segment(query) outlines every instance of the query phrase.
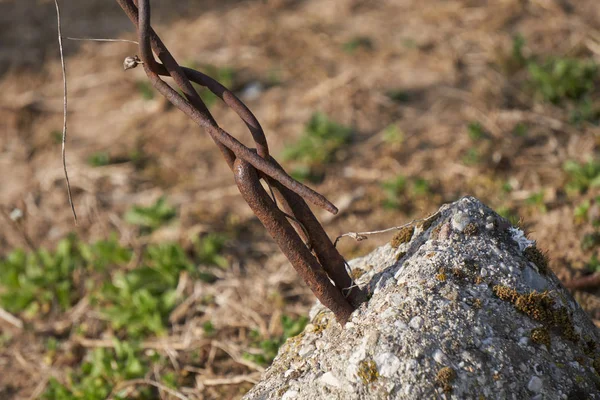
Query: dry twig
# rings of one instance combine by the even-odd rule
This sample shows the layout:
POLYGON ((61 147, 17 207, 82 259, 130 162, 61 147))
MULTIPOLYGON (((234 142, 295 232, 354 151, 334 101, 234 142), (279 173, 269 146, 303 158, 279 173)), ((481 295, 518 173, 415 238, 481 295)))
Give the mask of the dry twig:
POLYGON ((126 381, 119 384, 115 387, 107 399, 115 399, 116 393, 130 386, 136 386, 143 385, 156 387, 158 389, 166 392, 182 400, 189 400, 189 398, 180 392, 170 388, 167 386, 158 382, 147 379, 135 379, 126 381))
POLYGON ((18 318, 14 316, 2 308, 0 308, 0 319, 1 319, 13 326, 19 329, 23 329, 23 322, 18 318))
POLYGON ((429 218, 428 218, 411 220, 412 221, 403 225, 384 229, 382 230, 362 232, 350 232, 340 235, 336 238, 334 242, 334 246, 336 246, 339 240, 344 237, 350 237, 357 241, 362 241, 368 239, 368 236, 371 235, 380 234, 402 229, 403 228, 425 220, 429 218))
POLYGON ((63 119, 62 142, 62 148, 61 148, 63 168, 67 186, 68 198, 76 226, 78 221, 72 197, 72 193, 66 164, 66 149, 67 127, 67 87, 66 66, 64 58, 62 39, 60 12, 58 0, 54 0, 55 6, 56 7, 57 21, 58 39, 61 63, 63 82, 63 119))

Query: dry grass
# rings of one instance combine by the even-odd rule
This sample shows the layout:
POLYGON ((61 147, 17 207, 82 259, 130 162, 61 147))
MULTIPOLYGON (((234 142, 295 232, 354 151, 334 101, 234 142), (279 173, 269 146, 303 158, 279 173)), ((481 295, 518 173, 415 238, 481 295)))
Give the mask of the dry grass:
MULTIPOLYGON (((585 266, 596 249, 582 251, 580 241, 596 228, 573 217, 575 207, 590 199, 592 216, 598 192, 566 193, 563 165, 568 160, 583 162, 598 155, 600 129, 592 123, 571 124, 572 104, 553 105, 537 99, 529 88, 527 69, 513 65, 513 37, 520 33, 526 40, 523 54, 527 57, 572 57, 600 61, 600 12, 594 0, 581 0, 568 7, 552 0, 490 2, 485 6, 475 1, 297 1, 277 0, 216 3, 178 2, 176 8, 158 1, 153 17, 155 28, 180 62, 234 68, 233 89, 240 91, 249 83, 261 81, 266 89, 248 103, 265 129, 275 156, 298 138, 313 113, 319 111, 354 130, 353 143, 342 148, 317 189, 344 208, 340 216, 324 219, 331 238, 345 232, 375 231, 428 215, 443 203, 471 193, 490 205, 523 216, 530 235, 550 257, 550 267, 565 280, 585 266), (472 121, 481 124, 483 138, 467 129, 472 121), (397 196, 398 204, 390 208, 382 206, 389 196, 397 196), (407 178, 402 188, 396 179, 400 174, 407 178)), ((1 256, 16 248, 52 248, 71 231, 89 243, 117 232, 120 243, 138 252, 150 243, 175 241, 191 252, 193 238, 205 233, 227 232, 229 238, 224 254, 231 267, 219 271, 213 284, 179 278, 179 305, 171 312, 168 336, 145 339, 140 345, 167 360, 128 387, 151 386, 165 398, 238 398, 259 377, 262 368, 242 356, 252 351, 253 330, 263 338, 282 337, 281 316, 304 316, 313 299, 237 193, 231 174, 209 137, 157 96, 145 101, 139 85, 145 78, 141 70, 122 72, 121 60, 137 51, 131 44, 74 42, 66 43, 70 93, 68 163, 80 225, 74 228, 66 197, 56 134, 62 123, 61 70, 55 47, 53 7, 49 2, 0 1, 0 13, 16 23, 0 33, 0 39, 11 44, 0 51, 0 158, 1 256), (164 194, 175 208, 178 220, 145 236, 122 218, 136 204, 148 205, 164 194), (157 387, 166 372, 175 372, 180 384, 175 395, 157 387), (89 158, 100 151, 117 163, 94 168, 89 158), (26 215, 18 224, 3 220, 17 207, 26 215), (210 320, 215 333, 209 337, 204 327, 210 320)), ((71 310, 45 318, 2 320, 0 332, 13 338, 5 344, 0 340, 0 398, 27 398, 41 394, 52 376, 64 383, 69 368, 76 368, 93 348, 115 345, 101 318, 85 296, 71 310), (50 337, 58 338, 59 348, 50 355, 46 343, 50 337), (91 327, 83 336, 77 328, 84 324, 91 327)), ((97 0, 63 6, 63 31, 68 36, 133 38, 131 28, 114 3, 97 0)), ((216 104, 212 109, 219 123, 246 143, 251 141, 242 124, 225 108, 216 104)), ((390 240, 391 235, 358 243, 346 237, 338 246, 348 259, 390 240)), ((600 318, 597 292, 580 296, 593 318, 600 318)), ((590 95, 597 106, 598 89, 590 95)))

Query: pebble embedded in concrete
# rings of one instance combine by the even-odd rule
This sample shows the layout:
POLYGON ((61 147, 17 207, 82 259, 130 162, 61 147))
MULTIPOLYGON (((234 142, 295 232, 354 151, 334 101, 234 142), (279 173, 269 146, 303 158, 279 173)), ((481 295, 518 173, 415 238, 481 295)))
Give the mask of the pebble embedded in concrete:
MULTIPOLYGON (((598 375, 592 366, 595 357, 600 357, 600 348, 591 357, 582 351, 585 336, 600 344, 600 335, 593 323, 551 271, 542 276, 527 264, 522 251, 533 244, 518 228, 510 228, 507 222, 473 197, 442 207, 439 212, 439 219, 426 231, 417 230, 400 264, 397 259, 397 252, 387 245, 364 257, 349 262, 350 267, 369 272, 357 279, 357 284, 368 289, 372 297, 352 315, 351 322, 345 328, 330 322, 322 329, 307 329, 302 335, 287 342, 261 380, 246 396, 245 400, 311 400, 319 398, 358 400, 439 398, 442 388, 437 378, 440 369, 450 367, 457 376, 450 384, 452 391, 448 398, 456 399, 471 398, 475 392, 488 399, 538 399, 581 398, 600 400, 600 392, 597 387, 598 375), (559 330, 551 328, 552 346, 550 352, 530 340, 531 330, 541 327, 543 323, 518 310, 510 298, 503 299, 493 290, 497 284, 523 294, 546 287, 551 292, 557 306, 567 310, 576 334, 582 339, 575 342, 563 337, 559 330), (459 234, 469 223, 488 228, 469 238, 459 234), (475 260, 477 269, 465 261, 475 260)), ((323 306, 317 304, 310 313, 313 325, 315 318, 324 313, 333 318, 323 306)))
POLYGON ((401 363, 398 357, 391 353, 382 353, 375 358, 375 362, 378 368, 378 371, 380 375, 388 378, 393 376, 397 372, 401 365, 401 363))
POLYGON ((420 316, 415 316, 410 320, 409 325, 412 328, 416 330, 418 330, 422 328, 424 322, 422 317, 420 316))
POLYGON ((439 364, 445 365, 449 364, 449 360, 450 361, 446 355, 439 349, 436 349, 433 354, 433 357, 435 361, 439 364))
POLYGON ((541 391, 542 389, 543 384, 542 380, 538 377, 536 376, 532 376, 527 385, 527 389, 532 392, 537 393, 541 391))
POLYGON ((471 221, 471 220, 468 214, 463 212, 458 212, 460 213, 457 213, 453 216, 451 221, 453 229, 459 232, 463 232, 466 227, 471 221))
POLYGON ((332 372, 328 372, 321 376, 320 381, 326 385, 331 386, 336 388, 340 388, 343 386, 342 385, 339 379, 335 377, 335 376, 332 372))

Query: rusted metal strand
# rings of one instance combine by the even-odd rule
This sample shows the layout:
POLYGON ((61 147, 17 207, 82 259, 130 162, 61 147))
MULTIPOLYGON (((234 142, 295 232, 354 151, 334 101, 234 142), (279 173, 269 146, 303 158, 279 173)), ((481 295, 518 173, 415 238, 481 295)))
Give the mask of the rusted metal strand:
POLYGON ((594 273, 594 274, 572 279, 569 281, 563 283, 565 287, 572 290, 576 290, 596 288, 600 286, 600 273, 594 273))
MULTIPOLYGON (((345 323, 354 309, 367 298, 365 293, 354 285, 345 268, 345 262, 306 203, 305 199, 335 214, 338 210, 325 197, 291 178, 269 154, 268 144, 262 128, 252 112, 230 91, 214 79, 198 71, 180 66, 150 26, 150 0, 116 0, 137 27, 139 40, 141 62, 152 85, 172 103, 206 130, 218 146, 234 174, 235 180, 242 195, 294 267, 321 302, 332 310, 340 323, 345 323), (243 120, 250 132, 256 145, 256 149, 249 149, 219 127, 190 81, 206 87, 221 99, 243 120), (160 78, 160 75, 172 77, 185 98, 160 78), (264 179, 275 196, 272 200, 260 183, 260 179, 264 179), (287 213, 278 208, 275 198, 280 200, 287 213), (156 61, 154 53, 158 56, 162 64, 156 61)), ((138 64, 140 60, 136 58, 133 66, 138 64)))
MULTIPOLYGON (((116 0, 137 27, 144 69, 153 86, 173 104, 191 118, 199 125, 204 128, 219 146, 229 165, 232 166, 233 157, 225 151, 223 147, 234 153, 235 157, 244 159, 264 174, 276 180, 305 199, 316 205, 325 209, 333 214, 337 214, 337 208, 323 196, 292 178, 286 173, 252 151, 219 127, 178 64, 157 35, 149 26, 149 0, 139 1, 140 7, 144 9, 144 13, 139 13, 135 4, 130 0, 116 0), (181 89, 188 100, 182 97, 158 76, 160 68, 151 53, 150 48, 155 52, 170 75, 181 89), (141 21, 139 14, 146 19, 141 21)), ((261 143, 259 140, 256 145, 260 148, 261 143)))
MULTIPOLYGON (((279 198, 287 212, 293 215, 298 223, 302 224, 303 230, 299 232, 306 232, 305 237, 309 245, 313 250, 318 260, 328 275, 335 284, 341 290, 352 306, 357 307, 367 299, 366 293, 357 287, 345 269, 346 262, 335 247, 327 235, 325 231, 308 206, 302 198, 285 187, 278 182, 267 177, 267 180, 274 190, 280 194, 279 198)), ((280 166, 275 160, 271 160, 277 165, 280 166)))
POLYGON ((322 304, 332 310, 340 324, 346 323, 354 308, 345 298, 339 288, 331 283, 325 271, 304 244, 282 211, 278 209, 272 200, 259 182, 259 176, 251 165, 243 160, 237 159, 234 164, 234 175, 236 183, 243 197, 260 220, 299 274, 322 304))
MULTIPOLYGON (((142 55, 143 62, 147 65, 152 73, 151 76, 146 72, 152 82, 160 81, 157 70, 165 71, 167 75, 172 76, 167 71, 165 66, 156 62, 148 45, 148 37, 150 38, 152 50, 156 51, 163 64, 172 66, 174 80, 188 98, 202 115, 207 122, 216 125, 216 122, 189 82, 186 82, 185 76, 182 77, 177 63, 164 44, 149 25, 150 23, 150 9, 149 2, 142 2, 145 11, 143 15, 146 27, 140 28, 140 17, 138 13, 137 5, 130 0, 116 0, 136 27, 138 31, 138 36, 143 38, 139 43, 140 51, 142 55)), ((209 134, 223 155, 228 165, 232 168, 235 157, 232 151, 217 139, 210 131, 209 134)), ((166 95, 164 96, 174 104, 172 99, 166 95)), ((160 89, 153 83, 154 88, 160 89)))

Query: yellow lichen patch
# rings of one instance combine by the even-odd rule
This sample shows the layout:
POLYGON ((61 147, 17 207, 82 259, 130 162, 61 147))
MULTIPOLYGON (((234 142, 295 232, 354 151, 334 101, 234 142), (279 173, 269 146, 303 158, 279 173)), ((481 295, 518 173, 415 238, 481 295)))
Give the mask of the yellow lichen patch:
POLYGON ((366 273, 366 272, 364 269, 360 268, 356 268, 352 270, 350 275, 353 280, 357 280, 358 279, 366 273))
POLYGON ((312 331, 312 332, 316 333, 320 333, 328 327, 331 320, 332 319, 327 317, 331 315, 326 312, 321 312, 316 315, 311 324, 312 326, 313 324, 312 331))
POLYGON ((398 261, 403 258, 406 254, 406 252, 402 252, 398 253, 396 257, 396 261, 398 261))
POLYGON ((537 266, 539 272, 544 275, 548 273, 548 256, 540 251, 537 247, 533 246, 529 246, 524 250, 524 254, 527 259, 532 262, 537 266))
POLYGON ((477 225, 475 223, 471 222, 464 228, 463 233, 468 236, 472 236, 476 235, 479 231, 479 229, 477 225))
POLYGON ((435 213, 419 223, 416 227, 422 228, 423 232, 430 228, 431 225, 439 218, 440 214, 441 213, 435 213))
POLYGON ((495 295, 501 299, 512 303, 517 310, 527 315, 531 318, 544 324, 546 328, 556 328, 564 338, 574 342, 578 341, 579 337, 575 331, 569 313, 565 307, 556 307, 555 301, 547 291, 541 293, 534 291, 527 294, 520 294, 515 290, 502 285, 497 285, 492 288, 495 295))
POLYGON ((450 393, 452 390, 452 383, 456 378, 457 375, 454 369, 450 367, 443 367, 438 371, 437 376, 437 380, 440 385, 446 393, 450 393))
POLYGON ((501 285, 495 285, 492 290, 496 296, 502 300, 511 302, 512 303, 516 301, 516 299, 519 295, 517 291, 511 288, 501 285))
POLYGON ((281 352, 282 354, 287 353, 297 354, 298 350, 298 348, 302 343, 306 331, 304 331, 298 335, 288 338, 284 344, 281 352))
POLYGON ((412 238, 415 228, 411 225, 412 226, 407 226, 400 229, 394 236, 390 242, 390 243, 393 248, 397 248, 402 244, 410 242, 412 238))
POLYGON ((437 240, 439 237, 440 232, 443 224, 441 223, 434 228, 432 230, 430 234, 430 239, 433 240, 437 240))
POLYGON ((447 280, 447 276, 444 270, 442 269, 441 268, 439 272, 436 276, 436 279, 440 281, 441 282, 445 282, 447 280))
POLYGON ((360 378, 364 385, 366 385, 375 381, 379 378, 379 372, 378 374, 376 363, 372 360, 364 360, 359 364, 358 373, 358 377, 360 378))
POLYGON ((545 328, 536 328, 531 331, 530 336, 531 339, 533 343, 546 345, 547 348, 550 348, 551 342, 551 338, 549 333, 547 329, 545 328))

